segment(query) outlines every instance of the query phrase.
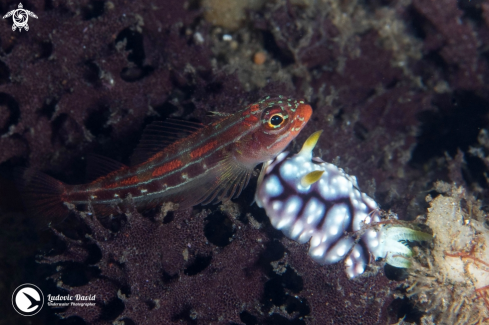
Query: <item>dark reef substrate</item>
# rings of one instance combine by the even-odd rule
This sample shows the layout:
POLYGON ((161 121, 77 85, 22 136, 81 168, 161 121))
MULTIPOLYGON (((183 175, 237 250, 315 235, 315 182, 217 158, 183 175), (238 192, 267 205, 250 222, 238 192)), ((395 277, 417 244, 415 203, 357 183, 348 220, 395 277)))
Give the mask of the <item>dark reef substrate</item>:
MULTIPOLYGON (((421 314, 408 301, 393 298, 392 292, 401 282, 388 279, 375 264, 367 274, 354 280, 346 279, 342 263, 320 267, 307 256, 307 248, 287 239, 271 227, 262 209, 252 206, 253 184, 232 204, 199 207, 171 213, 161 220, 158 211, 134 212, 102 220, 74 212, 53 226, 58 232, 46 228, 47 220, 34 220, 24 213, 11 177, 16 166, 26 166, 48 173, 68 183, 84 183, 85 156, 94 151, 126 163, 145 125, 171 116, 206 123, 213 121, 207 111, 231 112, 267 94, 281 94, 306 99, 314 108, 314 116, 290 149, 295 150, 314 130, 325 129, 315 153, 357 177, 361 188, 377 200, 383 209, 395 211, 403 220, 412 220, 427 208, 424 198, 438 179, 463 185, 482 199, 487 198, 488 144, 481 130, 488 128, 489 96, 489 1, 415 0, 320 2, 303 0, 271 1, 243 10, 243 21, 230 31, 205 15, 219 1, 97 1, 23 0, 23 7, 36 13, 39 19, 29 19, 30 31, 20 33, 11 31, 11 21, 0 22, 0 247, 6 247, 0 254, 0 294, 7 297, 22 282, 36 282, 45 293, 97 294, 97 308, 73 307, 63 310, 45 309, 33 319, 19 318, 7 303, 0 307, 5 324, 111 324, 115 321, 134 324, 392 324, 408 312, 407 322, 419 321, 421 314), (253 53, 263 51, 268 55, 264 64, 253 63, 253 53), (224 33, 232 36, 233 42, 223 40, 224 33)), ((4 1, 0 4, 2 14, 17 7, 18 2, 4 1)), ((393 269, 385 269, 391 279, 402 279, 393 269)))

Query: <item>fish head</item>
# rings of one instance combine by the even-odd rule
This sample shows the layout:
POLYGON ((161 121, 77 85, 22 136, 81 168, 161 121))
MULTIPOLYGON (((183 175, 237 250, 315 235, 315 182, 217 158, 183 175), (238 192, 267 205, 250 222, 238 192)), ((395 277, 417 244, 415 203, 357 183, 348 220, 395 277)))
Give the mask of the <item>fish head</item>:
POLYGON ((301 100, 282 97, 268 98, 259 102, 259 103, 251 106, 252 111, 254 109, 258 110, 256 115, 259 119, 255 128, 247 144, 246 153, 240 158, 254 165, 272 159, 285 149, 288 145, 300 132, 304 127, 310 118, 313 111, 310 105, 301 100))

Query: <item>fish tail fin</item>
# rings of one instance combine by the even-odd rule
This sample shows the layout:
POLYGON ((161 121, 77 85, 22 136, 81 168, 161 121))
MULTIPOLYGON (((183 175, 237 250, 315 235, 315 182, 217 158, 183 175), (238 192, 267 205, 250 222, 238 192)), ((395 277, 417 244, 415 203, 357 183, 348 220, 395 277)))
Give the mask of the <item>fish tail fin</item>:
POLYGON ((63 196, 66 192, 66 184, 63 183, 41 172, 25 172, 28 170, 23 168, 15 170, 15 178, 16 184, 21 193, 22 200, 28 213, 37 216, 45 217, 49 219, 63 217, 67 216, 68 208, 64 203, 63 196))

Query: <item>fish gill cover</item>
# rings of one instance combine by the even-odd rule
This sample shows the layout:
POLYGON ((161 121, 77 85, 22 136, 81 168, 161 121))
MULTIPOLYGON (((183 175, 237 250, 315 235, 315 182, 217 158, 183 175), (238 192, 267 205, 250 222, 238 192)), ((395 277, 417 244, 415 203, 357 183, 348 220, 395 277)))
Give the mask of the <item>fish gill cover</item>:
MULTIPOLYGON (((311 1, 305 0, 236 2, 230 16, 218 13, 227 1, 30 1, 23 1, 24 8, 36 13, 38 19, 29 21, 29 32, 12 32, 11 22, 3 19, 0 30, 0 189, 1 253, 2 296, 9 296, 17 284, 34 280, 45 292, 98 294, 97 308, 72 308, 56 311, 67 319, 60 319, 47 307, 32 319, 19 318, 7 303, 0 307, 7 323, 108 324, 123 320, 127 324, 181 323, 186 324, 328 324, 394 324, 408 312, 407 322, 420 322, 422 315, 405 298, 393 301, 392 289, 401 283, 387 279, 373 268, 357 280, 348 280, 341 265, 320 266, 307 256, 308 247, 291 241, 272 228, 263 210, 250 206, 255 186, 250 186, 234 204, 196 208, 159 217, 158 211, 142 216, 133 211, 126 216, 103 219, 73 213, 53 226, 59 233, 32 230, 35 223, 46 226, 48 220, 35 220, 23 212, 11 176, 15 167, 25 166, 44 171, 71 184, 84 182, 85 155, 94 151, 126 163, 146 124, 172 116, 206 124, 213 121, 207 111, 231 112, 268 94, 281 94, 310 101, 315 111, 307 129, 289 149, 297 151, 310 132, 325 129, 314 154, 356 176, 361 189, 377 201, 383 210, 392 209, 405 221, 427 212, 424 198, 438 179, 465 185, 472 194, 487 198, 487 115, 489 107, 487 47, 489 43, 489 4, 485 1, 311 1)), ((0 2, 0 9, 3 14, 18 7, 18 2, 0 2)))

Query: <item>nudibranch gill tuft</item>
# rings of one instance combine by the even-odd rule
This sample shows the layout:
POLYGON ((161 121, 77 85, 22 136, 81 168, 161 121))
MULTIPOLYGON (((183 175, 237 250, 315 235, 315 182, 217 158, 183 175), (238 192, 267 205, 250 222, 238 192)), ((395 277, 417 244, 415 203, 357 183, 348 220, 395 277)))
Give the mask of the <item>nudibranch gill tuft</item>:
POLYGON ((275 159, 264 164, 259 178, 255 199, 258 205, 264 208, 273 226, 283 232, 287 237, 302 243, 310 242, 309 255, 320 264, 332 264, 344 259, 347 275, 351 278, 363 274, 372 254, 373 258, 386 258, 386 262, 396 267, 408 267, 410 263, 411 249, 401 242, 407 240, 429 240, 431 235, 405 227, 380 224, 381 218, 378 205, 373 199, 359 190, 356 178, 345 173, 341 168, 312 156, 312 151, 317 142, 322 131, 314 132, 307 140, 299 153, 294 155, 287 152, 280 153, 275 159))

